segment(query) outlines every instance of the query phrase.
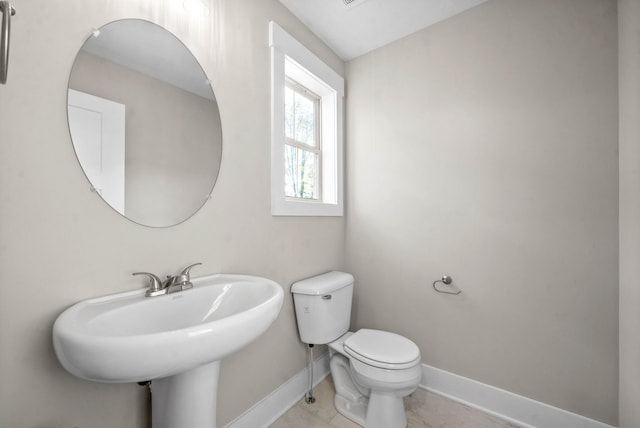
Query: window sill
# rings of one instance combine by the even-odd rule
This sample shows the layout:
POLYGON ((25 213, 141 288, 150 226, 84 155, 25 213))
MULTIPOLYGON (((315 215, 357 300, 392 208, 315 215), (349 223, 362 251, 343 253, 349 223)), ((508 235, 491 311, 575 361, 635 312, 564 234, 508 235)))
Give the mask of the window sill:
POLYGON ((315 201, 293 200, 285 199, 287 200, 272 201, 272 215, 275 216, 335 216, 333 217, 343 216, 343 208, 341 204, 334 204, 315 201))

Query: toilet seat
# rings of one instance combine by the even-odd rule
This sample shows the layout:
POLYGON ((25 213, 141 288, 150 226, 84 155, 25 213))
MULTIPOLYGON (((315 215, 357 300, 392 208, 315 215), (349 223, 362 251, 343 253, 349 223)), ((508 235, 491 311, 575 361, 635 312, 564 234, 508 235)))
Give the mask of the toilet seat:
POLYGON ((411 368, 420 362, 420 351, 416 344, 404 337, 390 332, 368 329, 361 329, 344 340, 343 347, 344 351, 353 358, 365 364, 382 369, 399 370, 411 368))

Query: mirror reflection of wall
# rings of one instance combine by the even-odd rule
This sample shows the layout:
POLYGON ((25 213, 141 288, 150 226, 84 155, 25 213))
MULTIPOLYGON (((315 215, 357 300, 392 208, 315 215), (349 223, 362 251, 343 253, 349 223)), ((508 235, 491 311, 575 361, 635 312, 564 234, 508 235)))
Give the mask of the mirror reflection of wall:
MULTIPOLYGON (((190 217, 206 202, 217 177, 221 155, 222 137, 219 109, 205 74, 185 46, 171 34, 157 25, 142 20, 121 20, 101 28, 98 36, 90 38, 77 55, 69 81, 70 94, 76 91, 124 105, 125 114, 124 161, 124 211, 103 192, 101 184, 94 183, 87 163, 78 149, 84 124, 79 123, 69 106, 70 129, 76 151, 87 176, 98 193, 114 208, 131 220, 144 225, 159 227, 174 225, 190 217), (178 70, 186 66, 192 77, 184 77, 178 70)), ((113 177, 110 167, 107 176, 113 177)))

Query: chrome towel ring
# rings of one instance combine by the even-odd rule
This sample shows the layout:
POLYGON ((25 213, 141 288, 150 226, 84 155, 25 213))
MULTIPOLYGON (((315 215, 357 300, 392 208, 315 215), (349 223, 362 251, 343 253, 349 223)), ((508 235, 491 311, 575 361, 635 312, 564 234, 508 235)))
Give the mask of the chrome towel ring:
POLYGON ((448 291, 439 289, 436 284, 438 283, 442 283, 446 285, 450 285, 453 281, 452 277, 448 276, 449 275, 444 275, 442 278, 433 282, 433 287, 436 292, 441 293, 455 295, 462 293, 462 291, 461 290, 455 291, 448 291))
POLYGON ((0 38, 0 84, 6 84, 8 69, 9 49, 10 27, 11 18, 16 12, 14 8, 9 1, 0 1, 0 12, 2 12, 2 22, 0 38))

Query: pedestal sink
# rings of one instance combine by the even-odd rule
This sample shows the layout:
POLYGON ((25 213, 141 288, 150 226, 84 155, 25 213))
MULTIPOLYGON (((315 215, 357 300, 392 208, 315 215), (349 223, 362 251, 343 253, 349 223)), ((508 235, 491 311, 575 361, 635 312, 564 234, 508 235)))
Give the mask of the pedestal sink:
POLYGON ((220 360, 244 347, 265 332, 280 312, 283 300, 283 291, 280 285, 268 279, 243 275, 218 274, 192 279, 193 288, 176 293, 146 298, 144 289, 85 300, 73 305, 59 316, 53 327, 53 341, 56 354, 63 367, 72 374, 84 379, 101 382, 124 383, 152 380, 152 428, 215 428, 217 388, 220 360))

